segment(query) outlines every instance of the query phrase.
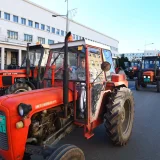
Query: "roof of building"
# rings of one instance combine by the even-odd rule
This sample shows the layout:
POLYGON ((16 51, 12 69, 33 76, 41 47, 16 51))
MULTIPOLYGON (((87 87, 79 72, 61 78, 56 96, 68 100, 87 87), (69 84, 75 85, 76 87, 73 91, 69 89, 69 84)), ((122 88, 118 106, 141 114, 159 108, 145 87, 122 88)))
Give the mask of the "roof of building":
MULTIPOLYGON (((49 12, 56 15, 60 15, 59 14, 53 11, 39 5, 35 3, 28 0, 22 0, 24 1, 31 4, 32 5, 33 5, 39 8, 49 12)), ((112 39, 118 42, 118 43, 120 42, 116 39, 102 33, 93 29, 79 23, 70 19, 69 20, 74 23, 75 23, 84 27, 98 33, 102 35, 112 39)), ((65 19, 67 18, 65 17, 60 17, 65 19)))

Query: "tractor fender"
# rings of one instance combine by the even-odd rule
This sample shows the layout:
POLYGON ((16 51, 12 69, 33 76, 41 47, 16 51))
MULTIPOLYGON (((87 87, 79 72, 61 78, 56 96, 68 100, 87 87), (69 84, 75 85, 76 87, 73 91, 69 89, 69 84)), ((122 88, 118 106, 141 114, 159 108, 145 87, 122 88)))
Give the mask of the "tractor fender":
POLYGON ((127 87, 128 89, 128 81, 126 79, 124 74, 112 74, 111 79, 111 81, 106 82, 105 87, 106 85, 106 90, 112 90, 116 87, 127 87))
POLYGON ((19 83, 25 83, 30 87, 31 87, 32 90, 36 89, 35 85, 31 82, 25 79, 20 79, 16 81, 19 83))

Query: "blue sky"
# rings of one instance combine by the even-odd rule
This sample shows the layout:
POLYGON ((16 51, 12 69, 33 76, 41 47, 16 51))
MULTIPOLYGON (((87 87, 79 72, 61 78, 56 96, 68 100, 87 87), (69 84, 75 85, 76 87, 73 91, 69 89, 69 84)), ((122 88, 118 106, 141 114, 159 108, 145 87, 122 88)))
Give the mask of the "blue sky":
MULTIPOLYGON (((146 45, 146 49, 154 49, 160 50, 160 22, 159 18, 160 12, 159 5, 160 7, 160 1, 158 0, 112 0, 69 0, 69 9, 78 8, 76 15, 72 19, 76 21, 103 33, 112 37, 119 40, 119 52, 121 53, 126 52, 124 53, 131 52, 143 52, 145 47, 144 46, 146 42, 146 44, 155 43, 152 45, 146 45)), ((30 0, 35 3, 43 6, 60 14, 66 14, 66 5, 65 0, 30 0)))

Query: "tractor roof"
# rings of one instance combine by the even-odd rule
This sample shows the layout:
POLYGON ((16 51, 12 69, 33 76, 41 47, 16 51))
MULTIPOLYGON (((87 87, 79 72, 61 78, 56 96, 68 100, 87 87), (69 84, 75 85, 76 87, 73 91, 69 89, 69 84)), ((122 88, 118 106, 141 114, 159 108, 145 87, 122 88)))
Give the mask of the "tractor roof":
POLYGON ((30 49, 34 49, 41 48, 41 47, 47 49, 51 48, 50 47, 49 45, 43 44, 39 44, 35 45, 30 45, 29 47, 30 49))
POLYGON ((142 57, 142 59, 155 59, 160 58, 159 56, 144 56, 146 57, 142 57))
MULTIPOLYGON (((99 43, 94 42, 87 40, 80 40, 76 41, 72 41, 68 42, 68 47, 79 46, 86 45, 94 47, 99 48, 110 50, 111 50, 110 47, 99 43)), ((54 49, 61 48, 64 46, 64 42, 59 42, 61 43, 56 43, 52 45, 50 45, 50 49, 54 49)))

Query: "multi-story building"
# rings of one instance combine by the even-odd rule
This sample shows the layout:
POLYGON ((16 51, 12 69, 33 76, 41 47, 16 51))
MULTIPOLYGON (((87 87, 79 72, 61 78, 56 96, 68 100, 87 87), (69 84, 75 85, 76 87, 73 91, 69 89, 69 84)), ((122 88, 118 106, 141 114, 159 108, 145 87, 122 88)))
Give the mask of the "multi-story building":
POLYGON ((145 56, 157 56, 160 51, 158 50, 145 50, 144 52, 140 53, 122 53, 118 55, 120 55, 124 54, 124 56, 128 58, 130 61, 136 59, 140 59, 145 56))
MULTIPOLYGON (((66 34, 66 18, 58 16, 59 17, 52 17, 52 15, 58 14, 43 7, 33 3, 27 0, 0 0, 0 57, 1 69, 7 68, 8 64, 14 63, 18 65, 21 65, 22 60, 26 52, 26 43, 29 42, 32 44, 36 44, 37 41, 43 44, 51 44, 64 41, 64 37, 66 34)), ((117 40, 95 30, 78 23, 72 20, 69 20, 69 29, 72 33, 74 40, 86 39, 91 41, 100 43, 105 45, 110 46, 113 54, 118 53, 118 40, 117 40)))

